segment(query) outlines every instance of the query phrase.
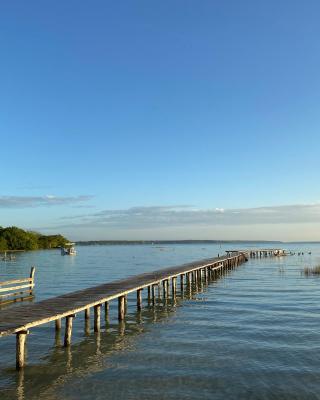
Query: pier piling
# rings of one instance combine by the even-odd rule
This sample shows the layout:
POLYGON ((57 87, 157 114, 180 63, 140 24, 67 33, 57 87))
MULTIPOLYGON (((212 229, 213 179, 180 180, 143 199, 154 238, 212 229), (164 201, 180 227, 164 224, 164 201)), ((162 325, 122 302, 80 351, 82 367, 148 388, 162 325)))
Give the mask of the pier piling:
POLYGON ((66 347, 70 346, 71 342, 72 332, 73 318, 76 316, 74 315, 70 315, 66 317, 65 332, 64 342, 64 346, 66 347))
POLYGON ((100 331, 101 313, 101 304, 99 304, 94 306, 94 332, 98 332, 100 331))
POLYGON ((25 350, 26 338, 30 331, 26 330, 25 331, 21 331, 16 334, 16 369, 18 370, 24 367, 25 361, 25 350))

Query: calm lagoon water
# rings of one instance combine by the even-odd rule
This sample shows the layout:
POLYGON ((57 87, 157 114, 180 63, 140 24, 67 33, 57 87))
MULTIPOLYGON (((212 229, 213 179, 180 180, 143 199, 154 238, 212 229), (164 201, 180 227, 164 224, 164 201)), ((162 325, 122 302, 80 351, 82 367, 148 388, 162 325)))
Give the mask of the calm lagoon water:
MULTIPOLYGON (((314 277, 307 278, 301 273, 304 267, 320 263, 320 244, 291 244, 284 247, 294 250, 304 250, 305 254, 279 258, 251 260, 223 277, 202 288, 194 288, 192 295, 182 298, 178 295, 176 303, 159 304, 154 308, 148 308, 146 301, 142 313, 136 313, 135 296, 129 297, 127 319, 122 325, 117 322, 116 302, 111 303, 111 318, 99 334, 85 335, 83 315, 79 314, 74 322, 73 343, 69 351, 60 346, 62 337, 56 337, 53 324, 31 329, 27 347, 27 366, 21 374, 15 371, 15 337, 0 338, 0 399, 40 400, 159 399, 320 399, 320 278, 314 277), (310 250, 312 255, 305 253, 310 250)), ((1 280, 28 275, 31 265, 36 265, 36 301, 143 272, 223 254, 227 246, 196 244, 198 245, 134 246, 98 246, 78 247, 77 257, 61 257, 58 250, 33 252, 20 254, 15 262, 0 262, 1 280)), ((251 247, 242 243, 241 248, 251 247)), ((9 307, 21 307, 17 304, 9 307)))

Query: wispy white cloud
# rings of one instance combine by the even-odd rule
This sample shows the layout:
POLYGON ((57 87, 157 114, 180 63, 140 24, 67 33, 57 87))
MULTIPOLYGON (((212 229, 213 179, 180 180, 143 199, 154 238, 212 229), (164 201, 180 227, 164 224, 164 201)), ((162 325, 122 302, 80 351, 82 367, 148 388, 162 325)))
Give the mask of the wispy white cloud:
POLYGON ((0 196, 0 208, 17 208, 38 207, 45 206, 68 205, 73 205, 89 201, 94 196, 87 195, 83 195, 71 197, 57 196, 51 194, 43 196, 0 196))
POLYGON ((70 217, 63 217, 64 220, 69 219, 69 223, 58 226, 61 228, 84 227, 92 227, 126 229, 144 229, 164 227, 199 226, 240 225, 267 224, 278 224, 311 223, 320 222, 320 203, 314 204, 302 204, 264 207, 228 209, 223 208, 199 209, 187 205, 167 206, 137 207, 133 207, 128 209, 108 210, 104 210, 94 213, 83 214, 70 217))

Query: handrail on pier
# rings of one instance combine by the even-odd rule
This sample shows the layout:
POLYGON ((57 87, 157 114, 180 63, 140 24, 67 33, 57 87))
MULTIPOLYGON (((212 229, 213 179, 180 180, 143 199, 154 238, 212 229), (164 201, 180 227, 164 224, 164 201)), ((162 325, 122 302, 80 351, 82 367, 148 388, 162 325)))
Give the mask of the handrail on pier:
POLYGON ((31 267, 30 274, 28 278, 16 279, 0 282, 0 306, 10 303, 24 300, 29 299, 33 297, 33 289, 35 285, 34 274, 35 276, 35 267, 31 267))

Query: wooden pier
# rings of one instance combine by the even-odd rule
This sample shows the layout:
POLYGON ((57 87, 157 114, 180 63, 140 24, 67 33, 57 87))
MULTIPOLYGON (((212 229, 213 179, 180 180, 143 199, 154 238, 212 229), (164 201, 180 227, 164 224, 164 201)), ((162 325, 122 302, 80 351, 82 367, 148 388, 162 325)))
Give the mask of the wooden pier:
POLYGON ((247 255, 247 257, 252 258, 274 257, 284 256, 288 254, 286 252, 284 249, 276 248, 272 248, 268 249, 260 249, 240 250, 230 250, 226 251, 226 252, 229 257, 240 252, 241 252, 247 255))
POLYGON ((127 295, 136 291, 137 307, 139 311, 143 307, 142 290, 147 288, 148 304, 152 306, 156 304, 156 298, 161 295, 161 285, 164 300, 171 296, 172 300, 176 297, 177 289, 177 278, 180 277, 180 288, 181 292, 192 285, 203 281, 207 282, 220 274, 225 270, 232 269, 248 260, 247 252, 237 252, 230 255, 208 259, 183 265, 146 273, 59 296, 41 301, 37 303, 0 311, 0 337, 16 334, 16 368, 21 369, 25 364, 25 344, 29 329, 44 324, 55 321, 55 330, 60 332, 62 319, 65 318, 65 324, 64 347, 71 346, 73 318, 80 312, 84 312, 84 320, 87 327, 90 316, 90 311, 93 307, 94 315, 94 331, 99 333, 101 325, 101 310, 103 305, 106 320, 109 312, 109 302, 118 298, 118 318, 120 322, 125 320, 127 295))

